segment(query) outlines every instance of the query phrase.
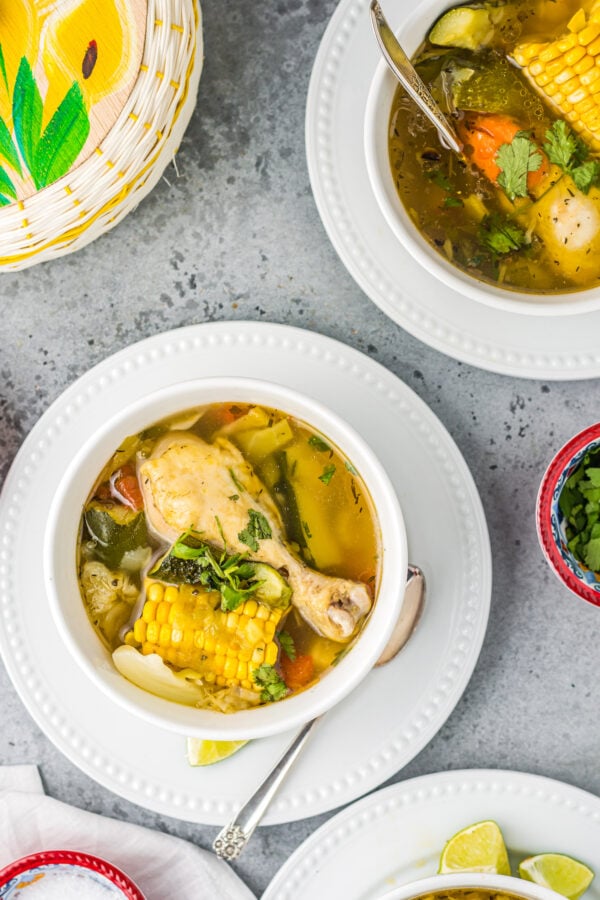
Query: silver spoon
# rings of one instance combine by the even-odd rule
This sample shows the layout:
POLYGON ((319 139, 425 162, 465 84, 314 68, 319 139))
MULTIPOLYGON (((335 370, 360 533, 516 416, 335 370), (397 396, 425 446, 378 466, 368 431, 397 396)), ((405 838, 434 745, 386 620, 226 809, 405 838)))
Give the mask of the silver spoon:
POLYGON ((419 76, 391 29, 384 15, 378 0, 372 0, 370 7, 371 19, 377 40, 382 53, 389 67, 409 95, 436 128, 442 146, 462 156, 463 147, 454 129, 439 107, 425 84, 419 76))
MULTIPOLYGON (((254 831, 262 819, 288 773, 304 747, 321 716, 306 723, 296 735, 276 764, 240 809, 233 820, 220 831, 213 843, 213 849, 217 856, 229 861, 236 859, 243 851, 254 831)), ((410 638, 420 618, 425 599, 425 578, 423 573, 417 566, 409 565, 403 606, 392 635, 375 666, 384 665, 396 656, 410 638)))

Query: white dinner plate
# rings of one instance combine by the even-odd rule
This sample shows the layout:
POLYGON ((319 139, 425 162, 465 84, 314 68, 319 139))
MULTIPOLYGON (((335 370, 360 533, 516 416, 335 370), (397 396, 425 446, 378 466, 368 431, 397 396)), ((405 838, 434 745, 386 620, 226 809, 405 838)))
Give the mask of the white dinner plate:
MULTIPOLYGON (((600 311, 570 316, 525 315, 487 307, 452 290, 423 269, 399 243, 380 210, 370 184, 365 161, 363 131, 367 95, 380 58, 369 18, 369 0, 341 0, 325 32, 313 68, 306 107, 306 141, 308 168, 314 197, 326 231, 345 266, 364 292, 391 318, 421 341, 459 360, 504 374, 543 379, 583 379, 600 375, 600 350, 597 339, 600 323, 600 311)), ((405 16, 419 7, 421 0, 387 0, 384 11, 393 28, 398 28, 405 16)))
MULTIPOLYGON (((436 874, 444 843, 460 829, 476 822, 489 819, 495 820, 503 831, 514 875, 518 874, 518 863, 528 856, 543 852, 560 852, 575 857, 600 873, 600 799, 584 791, 551 779, 524 773, 489 770, 469 770, 438 773, 406 781, 376 792, 354 804, 328 821, 308 838, 285 863, 262 896, 261 900, 323 900, 328 897, 349 900, 375 900, 395 887, 436 874)), ((583 900, 599 900, 600 881, 597 877, 583 900)))
POLYGON ((41 562, 44 528, 50 502, 67 460, 84 439, 125 404, 177 381, 212 375, 251 375, 299 389, 332 407, 364 436, 379 456, 397 489, 406 520, 411 559, 425 569, 429 591, 424 617, 408 647, 393 662, 369 675, 351 695, 327 715, 272 807, 265 823, 292 821, 343 805, 377 786, 412 759, 440 728, 463 692, 478 657, 487 622, 491 588, 490 545, 480 500, 465 462, 442 424, 416 395, 385 368, 354 350, 321 335, 279 325, 231 322, 195 326, 156 336, 126 349, 93 368, 60 396, 35 426, 16 457, 0 499, 0 648, 14 685, 37 724, 73 763, 106 787, 132 801, 165 814, 207 824, 223 824, 270 767, 290 738, 289 734, 256 741, 217 766, 194 770, 186 764, 184 739, 137 719, 113 703, 80 671, 61 642, 46 601, 41 562))

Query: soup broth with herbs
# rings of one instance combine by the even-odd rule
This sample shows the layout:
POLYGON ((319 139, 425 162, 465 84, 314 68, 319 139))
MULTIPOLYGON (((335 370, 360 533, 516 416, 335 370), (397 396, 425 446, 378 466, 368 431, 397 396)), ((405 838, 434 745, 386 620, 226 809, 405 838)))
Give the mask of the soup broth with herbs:
POLYGON ((227 712, 276 701, 309 687, 340 659, 362 629, 377 594, 379 575, 379 534, 376 516, 368 491, 352 462, 307 424, 274 409, 235 403, 220 403, 188 411, 127 438, 99 474, 83 511, 79 549, 80 591, 91 621, 123 676, 155 694, 190 705, 227 712))
POLYGON ((455 6, 436 20, 413 58, 414 65, 457 131, 464 148, 464 159, 442 148, 434 128, 399 86, 393 101, 388 134, 391 169, 399 196, 421 235, 451 263, 478 279, 519 291, 554 294, 596 287, 600 282, 600 5, 599 0, 499 0, 455 6))

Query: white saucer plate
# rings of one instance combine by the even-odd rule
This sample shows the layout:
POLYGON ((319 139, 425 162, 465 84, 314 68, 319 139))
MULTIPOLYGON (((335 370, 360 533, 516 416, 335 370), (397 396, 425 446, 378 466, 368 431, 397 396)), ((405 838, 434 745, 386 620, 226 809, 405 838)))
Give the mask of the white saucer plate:
MULTIPOLYGON (((459 830, 475 822, 492 818, 501 827, 508 848, 513 874, 518 874, 518 862, 533 854, 550 851, 565 853, 584 862, 597 872, 600 868, 600 799, 584 791, 544 777, 515 772, 483 770, 438 773, 407 781, 376 792, 354 804, 328 821, 308 838, 285 863, 262 896, 261 900, 315 900, 319 898, 343 898, 347 900, 375 900, 395 887, 436 874, 444 843, 459 830)), ((599 900, 600 885, 593 882, 584 900, 599 900)))
MULTIPOLYGON (((314 197, 327 233, 340 258, 359 286, 388 316, 420 340, 447 355, 479 367, 514 376, 544 379, 582 379, 600 376, 600 352, 596 338, 600 323, 600 311, 570 316, 525 315, 487 307, 452 290, 423 269, 398 242, 377 203, 369 181, 364 152, 364 123, 366 99, 380 57, 369 18, 369 0, 341 0, 325 32, 313 68, 306 107, 306 144, 308 168, 314 197)), ((394 30, 421 5, 421 0, 389 0, 384 11, 394 30)))
POLYGON ((328 714, 270 810, 265 824, 291 821, 339 807, 374 788, 411 760, 441 727, 462 694, 477 660, 487 624, 491 589, 490 546, 482 506, 468 468, 448 433, 424 403, 390 372, 353 349, 320 335, 279 325, 231 322, 194 326, 147 339, 102 362, 64 392, 38 422, 22 446, 7 477, 0 504, 0 648, 12 681, 36 723, 72 762, 101 784, 127 799, 164 814, 206 824, 224 824, 291 739, 287 734, 251 743, 232 758, 210 768, 190 768, 185 759, 185 739, 139 720, 115 705, 80 671, 61 641, 47 607, 41 562, 44 528, 50 503, 64 468, 78 445, 122 406, 174 382, 212 375, 249 375, 299 389, 330 406, 358 430, 378 454, 397 489, 407 524, 410 557, 427 573, 428 597, 423 618, 410 644, 392 663, 368 675, 355 692, 328 714))

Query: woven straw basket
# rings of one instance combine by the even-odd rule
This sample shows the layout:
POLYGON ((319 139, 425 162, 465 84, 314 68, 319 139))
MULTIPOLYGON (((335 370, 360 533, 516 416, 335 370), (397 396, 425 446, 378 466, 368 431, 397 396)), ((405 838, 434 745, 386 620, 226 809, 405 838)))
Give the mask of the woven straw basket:
MULTIPOLYGON (((198 0, 147 0, 145 35, 143 17, 140 24, 139 72, 134 68, 129 92, 112 125, 95 146, 87 144, 87 153, 63 175, 48 185, 16 197, 3 198, 5 205, 0 206, 0 270, 18 270, 77 250, 113 227, 152 189, 175 154, 194 108, 203 59, 201 13, 198 0)), ((0 46, 0 73, 9 87, 0 46)), ((56 7, 65 0, 46 0, 56 7)), ((21 157, 24 148, 18 143, 21 157)), ((41 6, 45 0, 35 0, 41 6)), ((18 159, 15 166, 23 167, 18 159)))

